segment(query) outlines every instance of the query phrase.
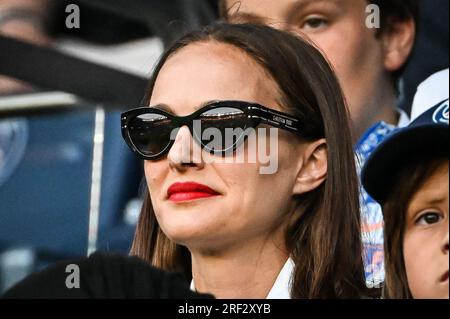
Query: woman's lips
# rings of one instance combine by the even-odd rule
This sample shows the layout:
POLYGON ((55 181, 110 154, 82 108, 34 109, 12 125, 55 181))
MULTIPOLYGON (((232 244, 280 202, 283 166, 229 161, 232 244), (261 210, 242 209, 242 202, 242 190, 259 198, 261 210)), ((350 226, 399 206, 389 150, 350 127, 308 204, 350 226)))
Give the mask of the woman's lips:
POLYGON ((175 183, 170 186, 167 191, 167 196, 170 201, 177 202, 189 201, 198 199, 211 197, 216 196, 221 194, 205 185, 200 184, 193 182, 186 182, 184 183, 175 183))

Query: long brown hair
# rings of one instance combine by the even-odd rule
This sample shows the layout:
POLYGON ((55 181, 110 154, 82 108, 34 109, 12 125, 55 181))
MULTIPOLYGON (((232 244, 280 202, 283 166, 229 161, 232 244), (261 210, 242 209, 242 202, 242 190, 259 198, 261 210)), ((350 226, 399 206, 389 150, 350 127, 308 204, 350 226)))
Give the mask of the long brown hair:
MULTIPOLYGON (((212 41, 230 45, 239 49, 250 56, 264 69, 269 73, 281 89, 282 102, 292 114, 302 119, 307 131, 327 140, 328 158, 328 169, 326 181, 313 191, 298 197, 298 201, 302 214, 286 232, 286 243, 295 264, 291 296, 295 298, 359 298, 365 289, 361 239, 360 234, 360 215, 358 195, 358 185, 349 125, 348 114, 339 84, 329 64, 316 48, 306 41, 294 35, 262 25, 216 23, 201 30, 188 34, 176 42, 165 52, 156 67, 149 86, 147 102, 152 94, 156 79, 167 59, 180 49, 193 43, 212 41)), ((187 249, 169 240, 160 229, 152 208, 148 191, 145 192, 144 203, 130 254, 136 255, 161 268, 182 270, 189 279, 191 275, 190 255, 187 249)))
POLYGON ((408 284, 404 259, 403 249, 403 245, 408 207, 411 200, 427 180, 446 160, 448 163, 448 154, 437 154, 425 154, 408 163, 398 172, 392 180, 396 181, 389 186, 389 196, 382 204, 385 225, 384 232, 385 268, 385 282, 383 290, 383 297, 387 299, 411 299, 412 297, 408 284))

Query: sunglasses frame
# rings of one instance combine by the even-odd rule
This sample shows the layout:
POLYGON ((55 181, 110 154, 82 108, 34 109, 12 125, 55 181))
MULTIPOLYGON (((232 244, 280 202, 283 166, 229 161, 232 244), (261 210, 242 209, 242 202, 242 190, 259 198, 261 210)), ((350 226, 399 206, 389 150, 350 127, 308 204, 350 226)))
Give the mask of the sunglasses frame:
MULTIPOLYGON (((134 144, 130 136, 128 128, 130 121, 139 116, 145 114, 155 114, 162 115, 171 120, 175 127, 180 128, 184 126, 188 127, 194 138, 193 126, 192 124, 194 120, 199 119, 199 116, 208 111, 218 108, 228 107, 242 110, 252 124, 244 129, 255 128, 261 124, 266 124, 278 128, 283 129, 298 135, 303 136, 301 121, 297 118, 288 114, 255 103, 233 100, 231 101, 216 101, 208 104, 191 114, 186 116, 180 117, 155 107, 141 107, 129 110, 121 114, 121 130, 123 138, 132 151, 141 158, 145 160, 156 160, 166 155, 173 145, 174 141, 169 141, 168 145, 158 154, 150 156, 142 153, 134 144)), ((236 148, 237 141, 233 146, 234 151, 236 148)), ((206 147, 200 142, 202 149, 206 147)), ((218 151, 224 153, 225 151, 218 151)))

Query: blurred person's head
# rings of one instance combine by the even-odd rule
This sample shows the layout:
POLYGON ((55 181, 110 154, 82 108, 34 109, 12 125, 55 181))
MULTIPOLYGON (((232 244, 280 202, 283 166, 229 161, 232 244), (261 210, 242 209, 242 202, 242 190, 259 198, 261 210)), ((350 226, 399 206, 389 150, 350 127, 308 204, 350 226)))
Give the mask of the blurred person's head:
MULTIPOLYGON (((192 153, 182 154, 183 142, 193 140, 188 127, 181 127, 167 155, 144 163, 148 192, 145 197, 131 253, 139 256, 154 265, 167 269, 178 269, 191 276, 191 254, 195 251, 207 252, 212 255, 259 241, 274 243, 294 260, 295 266, 292 290, 292 297, 358 297, 364 285, 359 215, 358 187, 347 111, 337 79, 323 56, 309 43, 293 35, 264 26, 217 24, 183 37, 168 49, 156 67, 151 80, 146 105, 165 106, 166 110, 178 116, 186 116, 210 101, 224 101, 235 100, 256 103, 290 115, 300 120, 303 126, 301 134, 278 130, 278 170, 269 176, 260 173, 260 163, 224 163, 222 158, 201 150, 202 158, 194 160, 192 153), (170 197, 170 186, 180 182, 196 182, 214 190, 214 196, 189 200, 170 197)), ((235 157, 252 146, 244 142, 230 157, 235 157)))
MULTIPOLYGON (((47 0, 0 0, 0 35, 16 38, 21 40, 43 46, 50 46, 51 40, 44 27, 47 17, 46 13, 49 1, 47 0)), ((26 93, 34 90, 30 85, 18 80, 6 76, 0 75, 0 96, 4 95, 26 93)))
POLYGON ((328 58, 336 71, 348 103, 356 139, 374 123, 382 120, 396 125, 397 117, 395 109, 398 80, 407 62, 414 43, 418 7, 417 0, 256 0, 221 0, 221 14, 224 19, 233 23, 251 22, 267 24, 277 28, 301 33, 312 40, 328 58), (377 4, 380 14, 380 28, 370 28, 367 23, 372 19, 369 4, 377 4))
POLYGON ((410 298, 449 298, 448 278, 449 264, 449 178, 448 129, 449 109, 447 100, 428 111, 413 122, 409 127, 399 130, 382 143, 369 159, 363 171, 363 183, 369 194, 382 204, 385 228, 385 260, 386 278, 384 290, 385 297, 397 299, 410 298))

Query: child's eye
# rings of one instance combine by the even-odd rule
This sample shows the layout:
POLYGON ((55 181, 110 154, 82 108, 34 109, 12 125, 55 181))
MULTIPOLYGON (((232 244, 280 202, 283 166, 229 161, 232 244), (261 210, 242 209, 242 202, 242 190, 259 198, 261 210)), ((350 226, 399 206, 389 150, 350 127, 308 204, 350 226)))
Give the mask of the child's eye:
POLYGON ((321 29, 327 26, 328 25, 328 21, 324 18, 319 16, 310 16, 305 19, 301 27, 307 31, 309 30, 314 31, 321 29))
POLYGON ((434 224, 440 221, 441 217, 441 215, 437 212, 427 212, 423 214, 417 219, 415 224, 418 225, 427 225, 434 224))

